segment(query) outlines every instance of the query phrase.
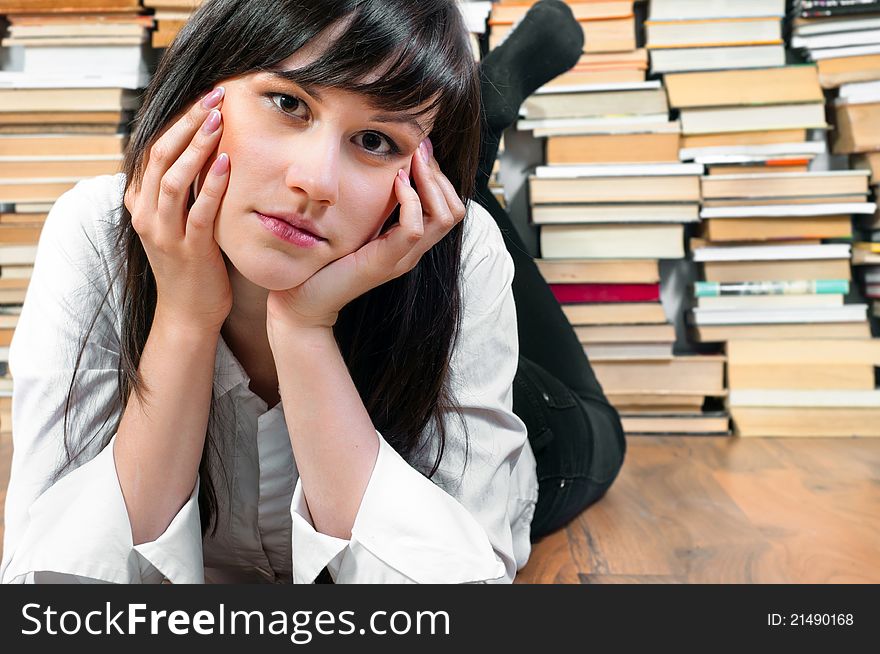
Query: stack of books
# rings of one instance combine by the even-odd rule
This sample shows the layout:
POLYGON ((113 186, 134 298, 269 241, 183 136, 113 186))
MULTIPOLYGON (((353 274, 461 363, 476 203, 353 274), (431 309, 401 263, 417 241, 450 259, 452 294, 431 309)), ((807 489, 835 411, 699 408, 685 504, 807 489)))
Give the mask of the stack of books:
MULTIPOLYGON (((604 0, 599 2, 588 0, 566 1, 584 31, 584 53, 574 67, 548 83, 548 87, 636 82, 644 81, 648 62, 646 50, 636 47, 636 30, 633 0, 604 0)), ((494 4, 490 18, 490 49, 500 43, 537 0, 501 0, 494 4)))
POLYGON ((830 90, 846 83, 880 79, 880 0, 794 0, 791 46, 800 50, 813 61, 817 62, 822 86, 830 90))
POLYGON ((468 29, 471 46, 475 60, 479 61, 481 58, 481 52, 480 41, 487 32, 489 14, 492 8, 492 2, 488 1, 458 0, 458 5, 464 18, 466 27, 468 29))
POLYGON ((4 14, 10 26, 8 37, 3 40, 5 69, 0 74, 0 394, 10 389, 11 380, 8 374, 8 349, 31 276, 39 236, 48 211, 57 198, 81 180, 98 175, 118 173, 122 163, 126 127, 137 105, 137 90, 147 83, 152 62, 146 44, 151 18, 139 15, 140 0, 0 0, 0 14, 4 14))
POLYGON ((880 339, 858 338, 846 340, 754 340, 732 341, 727 344, 730 410, 738 436, 774 436, 817 437, 880 436, 880 391, 875 389, 875 367, 880 365, 880 339))
POLYGON ((704 280, 717 284, 719 297, 703 297, 697 284, 696 305, 689 315, 698 342, 716 342, 744 338, 862 338, 870 336, 865 304, 843 304, 851 274, 851 214, 873 214, 877 206, 868 200, 868 172, 844 170, 769 174, 713 175, 702 178, 702 238, 692 240, 693 260, 703 264, 704 280), (827 293, 828 288, 838 289, 833 293, 827 293))
POLYGON ((541 256, 536 262, 590 358, 597 377, 613 405, 620 411, 627 433, 728 433, 727 414, 702 411, 706 398, 724 395, 724 356, 676 356, 673 352, 675 334, 661 302, 659 260, 684 258, 684 225, 698 221, 700 165, 669 162, 647 163, 616 162, 610 163, 540 165, 529 181, 532 223, 539 228, 541 256))
POLYGON ((709 173, 805 172, 815 157, 826 152, 824 98, 815 65, 794 65, 768 68, 724 70, 665 74, 664 81, 671 107, 679 111, 682 128, 681 160, 706 164, 709 173))
POLYGON ((153 9, 156 28, 152 35, 152 48, 165 48, 169 46, 192 13, 196 9, 202 4, 204 0, 143 0, 143 6, 148 9, 153 9))
POLYGON ((782 65, 786 62, 781 22, 785 14, 785 0, 650 0, 649 20, 645 23, 647 47, 650 55, 652 73, 661 73, 734 68, 758 68, 782 65))

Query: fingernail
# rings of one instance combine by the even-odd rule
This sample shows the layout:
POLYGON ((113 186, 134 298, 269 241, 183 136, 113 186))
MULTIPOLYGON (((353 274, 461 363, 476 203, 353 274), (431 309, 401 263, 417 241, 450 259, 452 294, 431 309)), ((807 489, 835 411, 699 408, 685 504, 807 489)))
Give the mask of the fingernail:
POLYGON ((214 162, 211 168, 211 173, 217 176, 223 176, 229 171, 229 156, 225 153, 221 153, 214 162))
POLYGON ((430 139, 431 138, 426 138, 425 141, 427 149, 429 159, 434 156, 433 155, 434 151, 433 145, 430 139))
POLYGON ((225 91, 224 87, 221 86, 216 88, 203 98, 202 103, 203 108, 207 109, 211 109, 217 106, 224 95, 225 91))
POLYGON ((208 115, 204 122, 203 129, 205 133, 210 134, 214 132, 219 128, 221 120, 221 115, 219 110, 213 109, 208 115))
POLYGON ((398 176, 402 182, 408 186, 410 186, 409 180, 407 175, 403 169, 399 169, 398 176))
POLYGON ((428 163, 429 159, 428 149, 426 143, 426 141, 422 141, 419 146, 419 152, 422 159, 425 163, 428 163))

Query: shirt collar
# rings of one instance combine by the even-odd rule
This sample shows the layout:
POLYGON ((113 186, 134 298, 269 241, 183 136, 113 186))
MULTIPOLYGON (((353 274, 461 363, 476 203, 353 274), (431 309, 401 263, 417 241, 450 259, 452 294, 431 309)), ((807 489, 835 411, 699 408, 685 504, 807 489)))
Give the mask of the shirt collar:
POLYGON ((217 354, 215 360, 213 388, 214 388, 215 399, 221 397, 234 388, 242 384, 248 387, 251 379, 230 349, 220 334, 217 349, 217 354))

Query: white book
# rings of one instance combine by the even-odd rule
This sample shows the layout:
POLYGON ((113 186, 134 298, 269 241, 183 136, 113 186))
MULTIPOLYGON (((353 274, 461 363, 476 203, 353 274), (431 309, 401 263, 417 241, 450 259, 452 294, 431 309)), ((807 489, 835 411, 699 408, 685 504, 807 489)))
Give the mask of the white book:
POLYGON ((792 37, 791 43, 791 47, 796 48, 807 48, 812 49, 831 48, 880 43, 880 29, 876 30, 865 30, 805 36, 806 35, 796 35, 792 37))
POLYGON ((26 47, 24 54, 24 72, 33 75, 49 74, 58 75, 72 74, 77 75, 85 71, 94 74, 131 74, 148 73, 150 69, 150 53, 147 46, 87 46, 26 47))
POLYGON ((634 123, 615 124, 611 125, 605 124, 599 126, 575 125, 556 127, 535 127, 532 131, 535 138, 564 135, 583 135, 640 134, 651 133, 655 134, 666 133, 681 133, 681 126, 679 120, 669 121, 665 119, 660 122, 634 123))
POLYGON ((805 158, 811 161, 817 156, 813 154, 804 154, 800 155, 705 155, 695 158, 695 162, 706 165, 717 164, 734 164, 763 163, 771 160, 776 162, 787 161, 802 162, 805 158))
POLYGON ((37 249, 37 245, 2 245, 0 248, 0 266, 25 265, 33 265, 36 255, 37 249))
POLYGON ((807 104, 793 104, 690 109, 681 109, 680 116, 683 134, 698 134, 726 132, 778 130, 784 129, 819 128, 826 127, 824 103, 809 103, 807 104))
POLYGON ((729 393, 729 402, 731 406, 780 407, 790 407, 794 406, 805 407, 880 407, 880 390, 773 390, 769 389, 749 390, 735 390, 731 389, 729 393))
POLYGON ((785 15, 785 0, 651 0, 650 7, 649 19, 658 21, 671 20, 733 18, 777 16, 781 18, 785 15))
POLYGON ((707 310, 800 308, 815 307, 843 306, 844 294, 804 294, 802 295, 734 295, 696 298, 697 308, 707 310))
POLYGON ((710 160, 723 161, 723 157, 734 157, 738 156, 749 157, 770 157, 774 158, 787 155, 815 155, 825 153, 827 149, 825 140, 804 142, 733 146, 713 146, 686 148, 681 148, 679 156, 682 161, 695 160, 705 164, 710 160))
POLYGON ((80 71, 76 73, 61 75, 54 73, 45 73, 37 74, 18 71, 0 71, 0 89, 42 89, 65 88, 111 88, 134 89, 145 88, 149 82, 149 74, 145 72, 133 73, 93 73, 80 71))
POLYGON ((835 20, 827 21, 823 20, 813 24, 805 25, 801 25, 794 28, 794 34, 798 36, 805 36, 817 34, 822 34, 838 32, 845 32, 864 29, 880 28, 880 18, 866 17, 847 20, 835 20))
POLYGON ((769 45, 765 46, 746 46, 666 49, 650 50, 651 73, 658 73, 757 68, 783 66, 785 62, 785 50, 783 45, 769 45))
POLYGON ((696 308, 691 310, 692 323, 696 325, 770 324, 858 322, 866 320, 868 304, 849 304, 836 307, 816 307, 769 309, 704 309, 696 308))
POLYGON ((593 118, 562 118, 540 119, 526 119, 517 121, 517 129, 521 131, 531 130, 536 128, 559 127, 592 127, 596 128, 608 126, 631 125, 640 125, 662 123, 668 123, 668 113, 659 114, 625 115, 612 115, 593 118))
POLYGON ((492 1, 475 1, 463 2, 459 1, 457 4, 464 18, 465 25, 469 32, 477 34, 485 33, 487 21, 492 7, 492 1))
POLYGON ((662 85, 661 81, 657 80, 652 81, 638 82, 628 82, 597 84, 563 85, 563 86, 541 87, 535 91, 533 95, 555 94, 566 93, 582 93, 623 91, 646 90, 661 89, 662 85))
POLYGON ((664 163, 656 164, 566 164, 546 165, 535 167, 535 177, 546 178, 613 177, 640 176, 662 176, 703 175, 704 167, 700 164, 664 163))
POLYGON ((809 51, 810 58, 815 61, 818 61, 831 58, 838 58, 877 54, 880 53, 880 44, 873 44, 871 45, 864 45, 836 48, 814 49, 809 51))
POLYGON ((774 217, 801 217, 852 214, 873 214, 877 207, 876 203, 867 202, 861 203, 837 203, 831 202, 827 204, 754 205, 715 207, 705 207, 701 209, 700 214, 701 219, 723 218, 774 217))
POLYGON ((766 261, 789 260, 844 259, 849 259, 851 252, 851 246, 847 243, 842 244, 794 245, 727 246, 707 246, 694 249, 693 254, 693 260, 697 262, 736 261, 766 261))
POLYGON ((540 231, 540 244, 542 257, 547 259, 572 258, 615 259, 678 259, 684 257, 684 229, 682 224, 633 224, 629 225, 593 224, 589 225, 551 225, 543 226, 540 231))
POLYGON ((844 84, 839 89, 838 96, 835 101, 835 105, 863 104, 880 102, 880 81, 871 81, 869 82, 844 84))
POLYGON ((531 220, 532 224, 572 224, 595 223, 690 223, 699 221, 699 205, 686 203, 641 204, 636 203, 622 203, 616 204, 550 205, 536 205, 532 207, 531 220))

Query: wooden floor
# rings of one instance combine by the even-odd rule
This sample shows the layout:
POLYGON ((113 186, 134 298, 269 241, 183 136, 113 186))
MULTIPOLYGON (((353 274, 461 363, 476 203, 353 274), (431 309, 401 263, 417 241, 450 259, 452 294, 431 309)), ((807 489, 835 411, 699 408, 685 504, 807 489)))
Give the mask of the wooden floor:
MULTIPOLYGON (((628 456, 621 474, 606 496, 567 527, 536 544, 529 563, 517 578, 517 583, 880 583, 880 439, 752 439, 681 437, 629 437, 628 456)), ((11 440, 7 432, 0 435, 0 519, 2 515, 11 454, 11 440)))

